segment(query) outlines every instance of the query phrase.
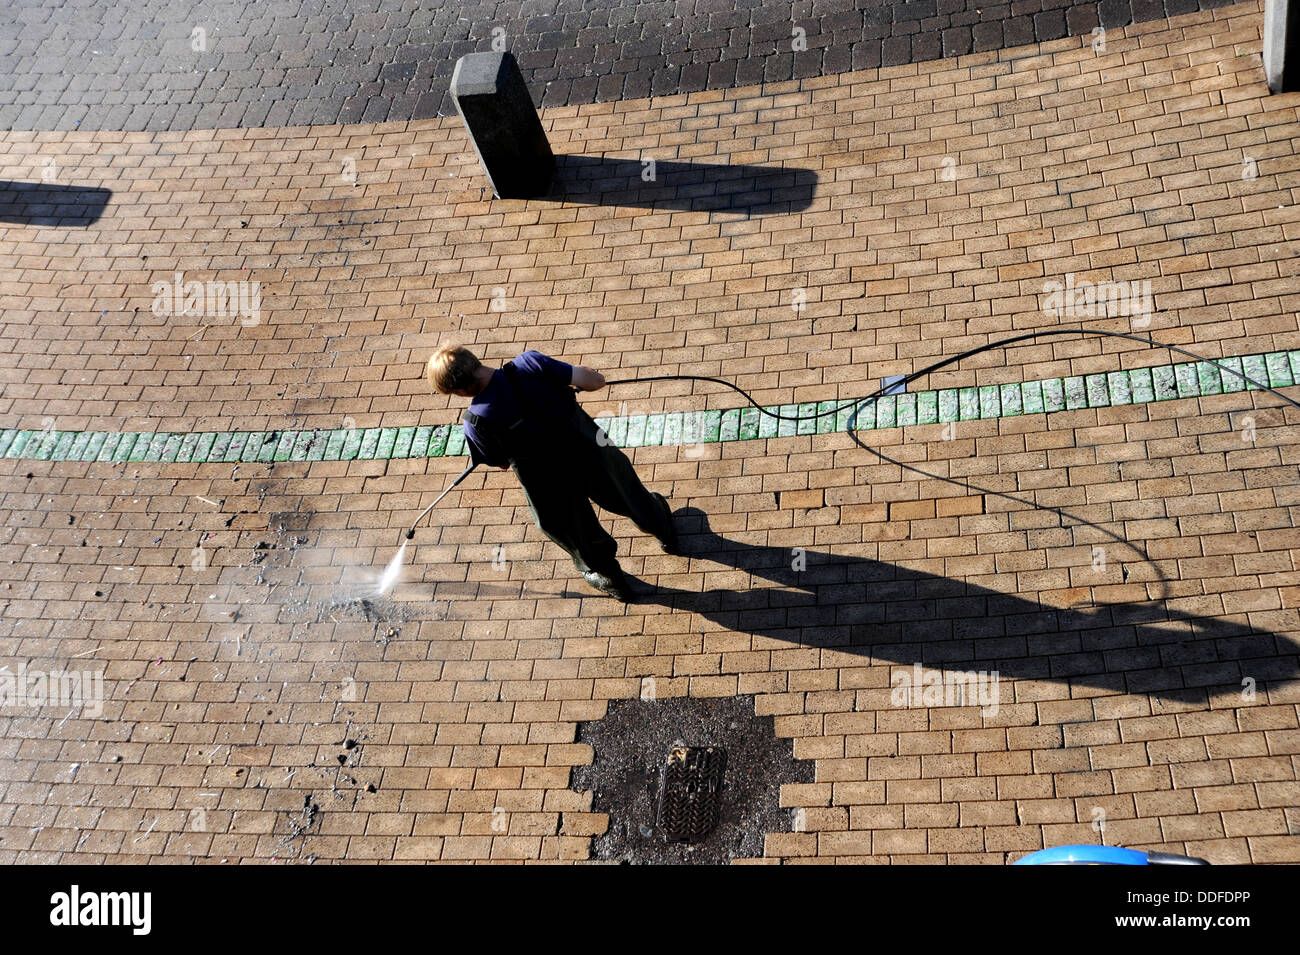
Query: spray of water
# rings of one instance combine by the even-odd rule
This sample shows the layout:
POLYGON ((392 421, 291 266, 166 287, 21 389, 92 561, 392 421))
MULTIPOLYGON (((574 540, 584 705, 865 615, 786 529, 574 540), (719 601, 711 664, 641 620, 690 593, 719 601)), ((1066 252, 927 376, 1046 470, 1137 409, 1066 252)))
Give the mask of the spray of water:
POLYGON ((398 550, 385 569, 378 582, 375 589, 376 595, 384 595, 396 584, 402 572, 406 550, 409 540, 404 538, 398 550))

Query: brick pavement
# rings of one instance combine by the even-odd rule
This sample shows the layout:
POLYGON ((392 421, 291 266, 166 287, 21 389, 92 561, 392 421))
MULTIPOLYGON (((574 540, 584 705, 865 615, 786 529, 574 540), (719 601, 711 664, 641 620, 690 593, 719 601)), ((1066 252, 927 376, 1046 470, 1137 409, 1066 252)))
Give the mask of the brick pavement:
POLYGON ((1231 0, 748 0, 664 0, 591 3, 578 0, 498 0, 475 4, 431 4, 412 0, 179 0, 121 3, 93 0, 56 6, 42 0, 10 0, 0 11, 0 129, 58 129, 157 130, 395 121, 454 115, 447 89, 455 59, 468 52, 490 49, 497 34, 516 53, 539 105, 571 105, 720 89, 908 63, 1052 40, 1224 5, 1231 0))
MULTIPOLYGON (((1295 409, 1254 391, 860 432, 635 449, 636 467, 680 508, 688 558, 667 557, 620 518, 610 522, 628 570, 660 588, 652 600, 624 607, 582 591, 558 553, 527 523, 521 495, 504 474, 474 475, 418 537, 409 572, 389 600, 344 600, 459 467, 456 458, 203 464, 0 459, 0 665, 37 671, 103 667, 103 715, 52 708, 0 711, 0 860, 13 861, 577 860, 606 822, 569 775, 594 757, 576 730, 654 676, 660 696, 749 696, 816 774, 779 795, 802 825, 767 836, 765 858, 795 862, 1005 862, 1046 844, 1099 841, 1197 854, 1218 862, 1297 862, 1298 461, 1295 409), (898 705, 890 688, 917 663, 928 671, 999 670, 998 707, 898 705)), ((450 119, 373 126, 145 133, 5 133, 0 178, 106 187, 113 195, 95 223, 62 228, 0 222, 0 428, 237 431, 449 424, 458 411, 423 385, 422 358, 452 333, 497 360, 527 346, 624 374, 701 373, 733 378, 766 405, 856 397, 868 383, 1017 330, 1060 324, 1043 309, 1047 281, 1150 281, 1156 305, 1147 333, 1219 358, 1300 348, 1295 247, 1296 98, 1267 96, 1259 63, 1259 5, 1249 3, 1113 32, 1102 55, 1080 39, 768 86, 547 110, 542 116, 558 152, 800 167, 818 177, 807 208, 751 214, 580 202, 489 202, 464 135, 450 119), (155 314, 152 282, 185 277, 261 282, 261 319, 155 314)), ((927 388, 964 388, 1167 364, 1169 357, 1130 342, 1048 341, 981 355, 933 375, 927 388)), ((593 412, 735 407, 731 395, 657 384, 586 402, 593 412)))

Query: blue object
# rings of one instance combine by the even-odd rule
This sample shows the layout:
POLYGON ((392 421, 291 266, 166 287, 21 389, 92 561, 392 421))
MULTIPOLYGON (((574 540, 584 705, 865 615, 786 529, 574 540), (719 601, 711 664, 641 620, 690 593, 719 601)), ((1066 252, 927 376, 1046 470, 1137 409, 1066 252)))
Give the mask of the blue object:
POLYGON ((883 395, 891 395, 905 393, 906 389, 905 383, 906 375, 885 376, 882 381, 883 395))
POLYGON ((1014 865, 1209 865, 1202 859, 1169 853, 1147 852, 1112 846, 1086 845, 1071 845, 1048 848, 1029 854, 1016 861, 1014 865))

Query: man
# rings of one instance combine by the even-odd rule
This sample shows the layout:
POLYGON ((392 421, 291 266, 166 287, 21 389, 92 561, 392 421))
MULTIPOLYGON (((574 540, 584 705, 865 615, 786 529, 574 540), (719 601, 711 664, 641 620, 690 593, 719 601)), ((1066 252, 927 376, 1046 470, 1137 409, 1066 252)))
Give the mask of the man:
POLYGON ((595 588, 625 603, 635 595, 616 558, 616 542, 602 527, 591 506, 593 501, 604 509, 630 518, 641 530, 656 537, 665 553, 676 553, 677 541, 671 510, 663 495, 646 490, 625 454, 612 444, 576 401, 574 389, 596 391, 606 386, 601 372, 559 361, 536 351, 525 351, 499 370, 485 366, 467 348, 450 344, 441 346, 428 361, 427 374, 435 391, 473 399, 464 417, 464 430, 472 461, 515 471, 538 529, 569 554, 585 580, 595 588))

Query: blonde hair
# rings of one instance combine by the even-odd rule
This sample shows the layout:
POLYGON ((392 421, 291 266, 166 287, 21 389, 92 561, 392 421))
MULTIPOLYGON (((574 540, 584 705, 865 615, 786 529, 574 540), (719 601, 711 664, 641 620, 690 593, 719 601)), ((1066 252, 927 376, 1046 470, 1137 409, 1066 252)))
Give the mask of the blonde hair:
POLYGON ((481 366, 479 359, 466 348, 457 344, 444 344, 437 349, 427 361, 427 376, 433 388, 441 394, 450 394, 458 390, 468 390, 472 388, 478 371, 481 366))

